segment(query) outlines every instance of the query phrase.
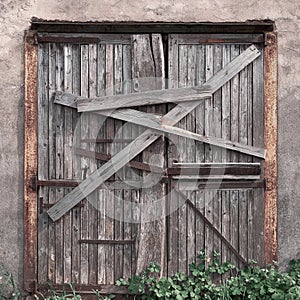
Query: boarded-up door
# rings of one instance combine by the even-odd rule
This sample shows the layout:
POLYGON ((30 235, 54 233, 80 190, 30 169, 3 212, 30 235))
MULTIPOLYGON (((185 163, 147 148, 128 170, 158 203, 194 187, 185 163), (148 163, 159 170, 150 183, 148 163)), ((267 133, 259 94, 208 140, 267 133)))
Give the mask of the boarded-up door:
POLYGON ((38 235, 38 284, 50 281, 54 286, 69 282, 86 286, 101 285, 103 292, 112 291, 111 286, 121 276, 130 277, 153 261, 161 265, 163 275, 170 275, 177 271, 186 271, 190 262, 195 261, 201 249, 205 249, 210 257, 215 250, 221 252, 222 259, 242 264, 252 258, 263 264, 264 233, 263 172, 264 143, 263 96, 263 49, 259 35, 168 35, 164 40, 160 34, 146 35, 48 35, 40 36, 38 48, 38 235), (121 99, 112 95, 140 93, 145 102, 132 107, 129 97, 122 109, 111 111, 92 108, 80 113, 78 104, 94 97, 107 96, 105 103, 111 106, 121 99), (172 95, 150 94, 146 92, 172 88, 172 95), (199 89, 188 89, 193 97, 189 93, 181 103, 186 91, 179 88, 195 86, 199 89), (158 97, 160 104, 152 105, 158 97), (119 158, 110 162, 112 156, 119 158), (137 138, 139 143, 130 143, 137 138), (59 217, 54 216, 63 211, 59 217))

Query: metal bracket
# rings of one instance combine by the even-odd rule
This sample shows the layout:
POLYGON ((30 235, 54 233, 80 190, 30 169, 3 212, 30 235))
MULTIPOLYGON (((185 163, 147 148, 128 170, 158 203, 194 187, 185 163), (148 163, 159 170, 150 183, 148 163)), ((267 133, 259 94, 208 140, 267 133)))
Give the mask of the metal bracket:
POLYGON ((277 33, 275 32, 267 32, 266 34, 265 32, 264 44, 265 46, 269 46, 274 45, 277 41, 277 33))

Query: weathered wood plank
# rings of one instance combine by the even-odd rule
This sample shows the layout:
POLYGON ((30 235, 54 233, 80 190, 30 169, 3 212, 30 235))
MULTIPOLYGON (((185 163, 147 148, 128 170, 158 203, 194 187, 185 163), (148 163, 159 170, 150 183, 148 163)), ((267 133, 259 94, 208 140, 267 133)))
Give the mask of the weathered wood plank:
MULTIPOLYGON (((37 167, 38 179, 48 179, 48 146, 49 142, 48 121, 49 98, 48 91, 49 56, 49 49, 48 45, 38 45, 38 76, 39 80, 38 89, 38 161, 37 167)), ((48 270, 47 269, 48 265, 47 262, 49 253, 48 240, 48 219, 46 215, 39 210, 38 215, 38 266, 38 282, 46 282, 48 270)), ((48 203, 48 188, 39 188, 38 198, 45 203, 48 203)))
MULTIPOLYGON (((81 55, 81 66, 80 83, 81 95, 88 97, 89 95, 89 45, 80 45, 81 55)), ((83 284, 88 284, 88 266, 89 252, 88 254, 89 245, 85 244, 80 244, 80 282, 83 284)), ((87 199, 83 200, 84 206, 81 210, 80 229, 81 230, 80 235, 80 239, 87 239, 88 237, 89 224, 88 223, 88 204, 87 199)), ((80 117, 80 134, 81 140, 89 138, 89 114, 82 114, 80 117)), ((86 179, 90 172, 89 167, 90 159, 85 157, 81 157, 81 178, 82 180, 86 179)), ((81 148, 88 150, 89 144, 85 143, 81 141, 81 148)))
MULTIPOLYGON (((133 218, 132 213, 132 203, 131 190, 125 189, 124 192, 124 208, 123 212, 124 228, 124 240, 132 240, 132 222, 133 218)), ((124 251, 123 270, 123 274, 124 278, 129 279, 132 275, 132 253, 133 245, 127 244, 125 245, 124 246, 124 251)))
MULTIPOLYGON (((72 262, 71 260, 72 268, 72 277, 71 282, 75 284, 80 282, 80 246, 78 245, 78 241, 80 238, 80 229, 81 211, 81 207, 75 206, 72 211, 72 262)), ((72 85, 73 93, 80 94, 81 79, 80 72, 81 56, 80 45, 72 45, 72 85)), ((73 148, 80 147, 81 142, 80 131, 80 120, 79 113, 73 110, 72 114, 73 118, 73 148)), ((81 158, 78 156, 73 157, 73 168, 72 173, 73 178, 77 180, 81 180, 81 158)))
MULTIPOLYGON (((77 112, 68 107, 64 107, 64 170, 63 179, 73 179, 73 157, 72 153, 73 135, 73 112, 75 113, 77 112)), ((71 211, 64 216, 64 246, 63 250, 64 256, 64 282, 72 283, 71 269, 72 253, 72 213, 71 211)), ((72 46, 66 44, 63 49, 64 53, 64 91, 73 92, 73 88, 72 57, 72 46)))
MULTIPOLYGON (((163 267, 164 263, 165 236, 165 209, 162 203, 160 208, 161 219, 156 220, 157 212, 153 210, 159 209, 156 205, 148 205, 152 202, 164 198, 164 184, 156 184, 161 175, 143 172, 143 182, 148 181, 149 175, 154 184, 141 190, 141 202, 143 205, 143 209, 141 209, 141 214, 140 235, 138 248, 137 267, 136 272, 139 273, 145 268, 149 266, 151 262, 155 262, 163 267), (157 232, 161 232, 158 237, 157 232)), ((162 39, 161 35, 135 35, 133 38, 133 48, 132 57, 133 73, 132 75, 139 90, 152 87, 151 84, 159 85, 163 83, 158 81, 150 82, 150 86, 143 86, 143 79, 149 77, 161 78, 164 71, 164 55, 162 45, 162 39)), ((151 163, 158 167, 163 167, 164 161, 164 140, 162 136, 152 145, 143 152, 143 163, 151 163)), ((158 107, 147 107, 147 112, 155 112, 163 114, 165 109, 162 105, 158 107)), ((154 88, 158 88, 156 85, 154 88)))
MULTIPOLYGON (((179 266, 179 247, 178 243, 179 239, 178 216, 178 205, 179 197, 178 193, 171 193, 173 187, 169 182, 167 191, 168 203, 168 262, 167 266, 168 270, 168 277, 178 272, 179 266)), ((169 58, 168 62, 169 88, 178 88, 178 39, 178 35, 173 34, 169 36, 168 52, 169 58)), ((172 165, 174 160, 178 160, 178 155, 177 146, 179 143, 179 137, 175 135, 170 139, 168 141, 168 151, 167 155, 168 161, 168 166, 172 165)), ((168 104, 168 108, 170 111, 173 107, 172 104, 168 104)))
MULTIPOLYGON (((178 271, 186 273, 187 271, 188 261, 187 236, 187 214, 188 208, 185 204, 178 207, 178 267, 179 267, 178 271)), ((186 45, 180 45, 178 51, 178 69, 179 87, 187 87, 188 74, 188 49, 186 45)), ((188 150, 187 139, 184 137, 180 137, 176 146, 177 148, 179 161, 190 161, 188 150)), ((187 120, 189 114, 188 114, 178 122, 178 128, 186 130, 188 124, 187 120)))
POLYGON ((200 89, 190 88, 178 89, 174 90, 150 91, 142 92, 134 94, 129 94, 109 96, 104 97, 86 98, 78 97, 78 111, 81 112, 96 111, 116 109, 130 107, 152 105, 163 104, 171 102, 173 103, 177 103, 194 100, 195 101, 203 100, 212 96, 209 87, 204 86, 200 89))
MULTIPOLYGON (((238 237, 239 239, 239 227, 238 223, 239 209, 239 192, 236 190, 232 190, 234 191, 230 191, 230 242, 234 248, 238 250, 239 244, 238 237)), ((239 266, 239 262, 236 256, 231 251, 231 261, 234 265, 239 266)))
POLYGON ((222 176, 223 175, 237 175, 235 176, 244 175, 261 175, 261 169, 259 164, 255 165, 239 164, 235 164, 227 165, 224 163, 223 165, 205 164, 204 165, 200 164, 196 164, 191 167, 172 167, 167 169, 167 175, 179 175, 183 176, 187 175, 209 175, 213 176, 218 175, 222 176))
MULTIPOLYGON (((101 96, 105 95, 106 77, 106 45, 98 45, 97 68, 98 77, 97 78, 97 95, 101 96)), ((105 229, 106 219, 106 192, 102 189, 101 185, 98 190, 98 239, 105 239, 105 235, 106 227, 105 229)), ((106 260, 105 246, 103 245, 98 245, 98 279, 98 284, 106 284, 106 269, 105 258, 106 260)), ((98 138, 106 138, 106 124, 104 118, 99 121, 102 127, 99 129, 98 138)), ((106 153, 105 144, 101 144, 96 146, 96 152, 106 153)), ((98 168, 103 164, 100 160, 97 164, 98 168)))
MULTIPOLYGON (((222 86, 222 96, 221 94, 222 100, 222 135, 221 135, 223 139, 230 140, 231 138, 230 130, 231 126, 231 117, 230 113, 231 105, 230 107, 231 102, 230 97, 230 81, 229 81, 222 86)), ((226 44, 223 48, 223 54, 222 65, 223 67, 229 63, 230 61, 230 46, 226 44)), ((230 161, 230 152, 226 149, 222 149, 222 162, 226 162, 230 161)))
MULTIPOLYGON (((53 120, 55 128, 55 163, 56 167, 55 170, 57 179, 60 179, 64 177, 64 108, 60 107, 55 107, 55 111, 54 113, 53 120)), ((55 282, 59 283, 63 283, 64 279, 64 220, 62 219, 56 224, 55 231, 56 231, 55 238, 55 250, 56 254, 55 263, 55 282)), ((63 48, 61 45, 57 45, 56 51, 55 53, 56 57, 55 66, 55 84, 56 90, 63 90, 64 86, 64 57, 63 48)), ((58 188, 55 192, 55 196, 56 202, 63 198, 64 193, 63 189, 58 188)))
MULTIPOLYGON (((187 246, 187 252, 186 256, 187 264, 187 272, 189 264, 195 261, 196 255, 196 244, 195 246, 196 234, 195 227, 196 217, 194 212, 191 207, 187 206, 187 232, 186 230, 187 238, 186 244, 187 246)), ((194 86, 196 82, 196 46, 192 45, 188 45, 187 50, 187 67, 186 71, 187 81, 187 86, 194 86)), ((195 162, 196 150, 194 141, 190 139, 186 139, 186 147, 184 161, 195 162)), ((195 111, 194 111, 186 116, 186 128, 188 131, 195 132, 195 124, 196 122, 195 111)), ((195 193, 191 193, 193 194, 188 195, 191 202, 195 205, 196 203, 195 193)))
MULTIPOLYGON (((105 71, 105 89, 106 95, 114 95, 114 44, 106 44, 105 71)), ((110 239, 110 240, 114 238, 114 211, 115 207, 114 202, 114 191, 109 191, 107 194, 107 198, 105 202, 105 211, 106 215, 105 224, 105 239, 110 239)), ((106 280, 106 284, 110 284, 114 283, 114 268, 115 264, 114 257, 114 246, 110 245, 105 247, 105 264, 106 280)), ((109 117, 106 121, 106 125, 105 129, 106 133, 106 137, 113 139, 115 134, 114 129, 114 120, 109 117)), ((106 153, 113 155, 115 150, 115 144, 106 144, 106 153)), ((115 172, 108 177, 115 180, 115 172)), ((120 170, 118 168, 116 171, 120 170)))
MULTIPOLYGON (((106 236, 105 235, 106 227, 105 229, 106 221, 106 191, 100 188, 98 191, 98 239, 100 240, 104 240, 106 236)), ((106 283, 105 256, 105 246, 100 244, 99 246, 98 244, 98 274, 97 276, 98 280, 98 284, 102 284, 106 283)))
MULTIPOLYGON (((97 45, 93 44, 90 44, 88 49, 89 53, 88 62, 88 86, 89 96, 93 97, 97 95, 97 76, 98 72, 97 67, 97 56, 98 54, 97 45)), ((88 237, 91 239, 96 239, 98 234, 97 231, 97 225, 98 211, 97 213, 98 191, 96 190, 88 196, 88 202, 88 237)), ((88 252, 88 284, 97 284, 98 262, 98 250, 96 245, 89 245, 88 252)), ((90 115, 88 120, 89 124, 89 130, 88 135, 91 140, 96 140, 98 135, 99 127, 99 117, 96 115, 90 115)), ((89 172, 93 173, 97 168, 97 161, 94 159, 89 159, 89 172)), ((96 142, 89 143, 89 150, 94 153, 96 149, 96 142)))
MULTIPOLYGON (((214 132, 213 111, 213 98, 212 98, 205 101, 205 135, 214 137, 214 132)), ((207 45, 205 49, 206 51, 206 60, 205 67, 206 65, 205 73, 206 81, 208 81, 213 75, 213 45, 207 45)), ((213 160, 213 148, 211 144, 210 143, 206 143, 204 147, 205 147, 205 161, 208 162, 212 162, 213 160)))
MULTIPOLYGON (((221 213, 222 213, 221 219, 222 225, 221 232, 224 237, 228 240, 230 240, 230 191, 226 190, 221 192, 222 193, 221 213)), ((225 243, 222 243, 221 256, 222 262, 229 262, 230 260, 230 251, 225 243)), ((229 277, 229 273, 228 275, 222 276, 223 281, 224 280, 229 277)))
MULTIPOLYGON (((239 221, 239 252, 247 261, 248 257, 248 206, 248 201, 249 197, 248 194, 248 190, 240 190, 239 193, 239 210, 238 215, 239 221)), ((239 266, 242 267, 242 265, 239 266)))
MULTIPOLYGON (((124 216, 124 209, 123 190, 115 190, 115 197, 114 224, 114 239, 119 240, 124 239, 123 228, 124 230, 123 214, 124 216)), ((116 95, 123 93, 123 54, 122 45, 114 45, 114 86, 116 95)), ((114 248, 114 280, 116 280, 123 276, 124 245, 120 244, 116 244, 114 248)), ((114 138, 118 139, 122 139, 123 135, 123 122, 119 120, 114 120, 114 126, 115 134, 114 138)), ((124 178, 124 168, 123 168, 116 172, 116 177, 123 181, 124 178)), ((117 152, 121 150, 123 146, 119 143, 113 143, 114 151, 117 152)))
MULTIPOLYGON (((231 99, 230 97, 231 105, 231 130, 230 135, 231 133, 231 139, 229 139, 233 142, 238 142, 239 124, 239 113, 238 109, 239 105, 239 74, 238 74, 232 78, 231 83, 231 99)), ((240 50, 238 45, 232 45, 231 48, 231 60, 239 56, 240 50)), ((231 152, 231 160, 235 162, 236 161, 238 161, 238 153, 233 152, 232 154, 231 152)))

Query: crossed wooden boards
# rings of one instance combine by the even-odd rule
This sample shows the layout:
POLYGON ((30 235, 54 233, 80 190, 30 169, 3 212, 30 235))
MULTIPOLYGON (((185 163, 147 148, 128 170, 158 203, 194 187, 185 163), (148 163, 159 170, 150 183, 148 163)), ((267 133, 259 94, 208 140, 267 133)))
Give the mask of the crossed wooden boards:
POLYGON ((257 58, 261 53, 253 44, 233 60, 201 86, 151 91, 120 95, 91 98, 85 98, 74 95, 56 91, 54 103, 76 108, 80 112, 93 112, 102 115, 148 127, 149 128, 140 135, 82 182, 46 212, 54 222, 59 219, 103 183, 161 136, 163 134, 173 134, 246 154, 261 158, 265 158, 265 150, 263 149, 237 143, 219 138, 205 136, 182 129, 173 126, 197 107, 201 101, 208 98, 226 83, 257 58), (180 103, 163 116, 159 116, 127 108, 134 106, 159 104, 171 102, 180 103))

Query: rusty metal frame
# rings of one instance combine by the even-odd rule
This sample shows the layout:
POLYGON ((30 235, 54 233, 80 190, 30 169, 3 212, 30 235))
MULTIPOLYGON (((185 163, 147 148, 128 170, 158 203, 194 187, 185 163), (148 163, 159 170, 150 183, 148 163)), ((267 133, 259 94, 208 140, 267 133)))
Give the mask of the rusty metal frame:
POLYGON ((25 82, 24 95, 24 287, 27 292, 35 292, 37 283, 37 200, 37 196, 35 182, 37 171, 37 54, 36 31, 26 31, 24 39, 24 78, 25 82))
POLYGON ((264 197, 264 206, 265 212, 264 223, 265 245, 264 251, 265 263, 268 264, 278 259, 278 255, 277 251, 278 247, 277 232, 277 200, 278 196, 277 185, 277 176, 278 172, 277 168, 277 121, 278 99, 278 57, 277 34, 276 32, 269 32, 265 34, 264 63, 264 146, 267 151, 264 169, 266 185, 264 197))

